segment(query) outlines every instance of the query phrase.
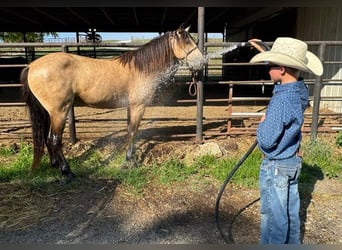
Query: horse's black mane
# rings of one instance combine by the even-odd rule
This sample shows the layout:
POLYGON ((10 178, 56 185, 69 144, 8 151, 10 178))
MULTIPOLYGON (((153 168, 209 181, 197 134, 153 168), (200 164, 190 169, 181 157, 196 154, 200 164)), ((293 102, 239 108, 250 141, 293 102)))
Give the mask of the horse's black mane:
POLYGON ((174 33, 170 32, 166 32, 163 36, 152 39, 151 41, 144 45, 140 48, 136 50, 129 51, 123 54, 118 58, 120 62, 124 65, 128 65, 132 62, 136 69, 143 73, 149 73, 166 69, 175 63, 176 59, 174 55, 170 46, 170 36, 174 33))

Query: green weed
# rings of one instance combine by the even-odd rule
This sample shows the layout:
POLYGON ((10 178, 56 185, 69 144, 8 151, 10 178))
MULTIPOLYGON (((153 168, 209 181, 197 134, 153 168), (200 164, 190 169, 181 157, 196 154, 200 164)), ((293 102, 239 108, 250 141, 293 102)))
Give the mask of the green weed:
POLYGON ((116 177, 120 183, 124 185, 129 188, 129 190, 135 194, 141 193, 143 189, 146 185, 148 182, 147 172, 146 168, 141 167, 139 168, 135 168, 129 169, 123 170, 125 169, 119 170, 118 169, 117 173, 116 177))
POLYGON ((0 147, 0 157, 10 157, 10 156, 15 154, 17 152, 11 147, 0 147))
POLYGON ((335 139, 335 142, 336 146, 341 147, 342 145, 342 131, 339 131, 335 139))
POLYGON ((181 182, 185 180, 188 177, 195 173, 196 171, 193 167, 189 166, 186 166, 181 160, 177 159, 171 159, 166 161, 161 164, 153 164, 152 169, 153 167, 153 173, 160 183, 165 184, 169 184, 175 182, 181 182))
POLYGON ((303 164, 303 172, 304 177, 310 173, 305 173, 305 170, 311 168, 311 171, 317 175, 317 172, 320 170, 323 175, 329 178, 334 178, 338 177, 341 173, 341 168, 342 164, 341 157, 340 159, 334 156, 332 146, 327 143, 323 141, 318 140, 310 141, 302 143, 302 148, 304 152, 303 160, 305 164, 303 164), (312 170, 315 169, 315 171, 312 170))

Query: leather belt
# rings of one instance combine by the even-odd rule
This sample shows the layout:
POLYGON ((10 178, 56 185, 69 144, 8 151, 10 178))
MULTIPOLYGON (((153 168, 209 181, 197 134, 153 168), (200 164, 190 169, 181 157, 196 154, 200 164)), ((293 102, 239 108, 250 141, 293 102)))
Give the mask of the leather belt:
MULTIPOLYGON (((303 158, 304 153, 301 149, 300 146, 295 153, 295 155, 293 156, 295 156, 303 158)), ((263 155, 263 159, 266 158, 265 154, 261 154, 263 155)))

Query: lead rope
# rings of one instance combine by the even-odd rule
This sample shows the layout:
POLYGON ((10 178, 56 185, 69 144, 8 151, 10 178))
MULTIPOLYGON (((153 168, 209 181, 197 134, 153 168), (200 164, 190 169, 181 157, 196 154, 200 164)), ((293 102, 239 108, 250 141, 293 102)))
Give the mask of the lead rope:
POLYGON ((197 95, 197 91, 198 85, 197 76, 195 72, 192 72, 192 80, 189 85, 189 91, 188 91, 190 96, 195 96, 197 95))

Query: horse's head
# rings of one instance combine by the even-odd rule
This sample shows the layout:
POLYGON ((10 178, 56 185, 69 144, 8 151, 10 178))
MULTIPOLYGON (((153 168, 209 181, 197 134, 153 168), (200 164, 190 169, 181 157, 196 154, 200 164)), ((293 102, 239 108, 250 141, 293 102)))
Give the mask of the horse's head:
POLYGON ((206 60, 203 56, 196 43, 189 33, 189 27, 185 28, 182 26, 175 31, 174 31, 170 37, 170 41, 173 52, 176 58, 180 60, 184 60, 189 69, 194 71, 199 70, 206 64, 206 60))

